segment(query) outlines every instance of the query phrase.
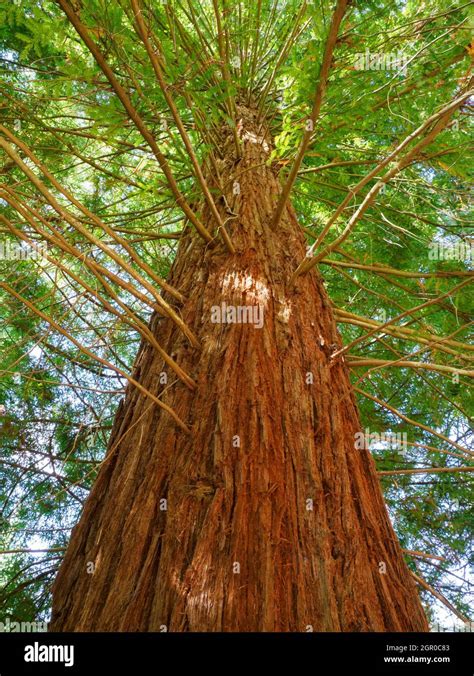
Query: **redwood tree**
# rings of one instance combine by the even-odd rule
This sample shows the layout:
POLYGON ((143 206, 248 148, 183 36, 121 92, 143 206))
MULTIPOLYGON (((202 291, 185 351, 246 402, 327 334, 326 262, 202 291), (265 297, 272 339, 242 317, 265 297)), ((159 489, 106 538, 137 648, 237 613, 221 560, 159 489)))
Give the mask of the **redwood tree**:
MULTIPOLYGON (((360 380, 392 372, 392 367, 452 379, 471 375, 460 330, 439 331, 412 314, 436 304, 452 317, 450 302, 465 286, 469 272, 462 265, 429 267, 426 249, 422 270, 397 268, 393 257, 374 262, 358 249, 359 232, 382 222, 394 231, 407 230, 405 184, 409 176, 412 201, 428 192, 437 172, 462 186, 463 177, 437 158, 454 153, 452 133, 458 133, 473 93, 466 71, 465 33, 460 28, 445 61, 454 71, 444 82, 442 66, 427 68, 414 47, 443 32, 445 21, 463 25, 462 13, 442 11, 430 18, 409 7, 406 28, 398 16, 396 35, 407 50, 392 69, 386 56, 401 44, 389 36, 390 49, 371 37, 365 7, 348 3, 272 2, 104 3, 44 2, 45 20, 56 26, 65 43, 51 48, 56 67, 68 77, 51 74, 58 99, 67 81, 71 117, 94 118, 92 111, 104 109, 104 119, 64 127, 47 121, 48 102, 40 101, 35 143, 23 136, 21 124, 0 126, 7 178, 0 192, 7 208, 1 222, 13 239, 48 243, 44 260, 89 300, 141 338, 131 372, 115 354, 86 343, 47 305, 30 299, 19 281, 0 283, 8 297, 76 349, 81 359, 127 381, 98 470, 53 586, 51 631, 422 631, 429 630, 415 582, 433 589, 408 567, 384 501, 377 469, 361 420, 356 393, 426 433, 411 443, 459 459, 462 465, 396 471, 470 471, 471 452, 438 428, 413 419, 359 387, 360 380), (161 243, 160 260, 143 251, 135 230, 118 226, 103 181, 110 181, 114 197, 136 190, 141 200, 155 199, 164 213, 156 233, 144 210, 132 220, 161 243), (77 173, 68 167, 65 181, 48 153, 47 142, 85 163, 97 179, 95 197, 84 199, 77 173), (394 114, 386 87, 408 98, 418 89, 434 98, 410 109, 413 119, 394 114), (338 272, 351 290, 345 306, 333 303, 321 265, 338 272), (352 293, 381 297, 381 311, 365 317, 352 313, 352 293), (387 139, 378 130, 374 141, 355 100, 362 90, 373 123, 382 114, 387 139), (413 294, 411 279, 422 288, 432 278, 437 291, 400 306, 394 287, 413 294), (384 291, 359 283, 358 270, 382 278, 384 291), (364 329, 342 339, 336 322, 364 329), (385 66, 374 70, 360 38, 385 66), (411 55, 418 69, 407 83, 411 55), (168 242, 177 239, 177 251, 162 252, 168 242), (342 167, 334 187, 329 171, 342 167), (89 139, 78 149, 73 134, 89 139), (324 190, 318 190, 318 172, 325 176, 324 190), (130 172, 120 158, 139 165, 130 172), (110 142, 103 134, 111 119, 110 142), (145 161, 156 169, 145 174, 145 161)), ((30 110, 20 97, 10 96, 10 118, 25 119, 30 110)), ((389 240, 374 231, 378 248, 383 252, 389 240)), ((380 24, 388 19, 369 6, 380 24)))

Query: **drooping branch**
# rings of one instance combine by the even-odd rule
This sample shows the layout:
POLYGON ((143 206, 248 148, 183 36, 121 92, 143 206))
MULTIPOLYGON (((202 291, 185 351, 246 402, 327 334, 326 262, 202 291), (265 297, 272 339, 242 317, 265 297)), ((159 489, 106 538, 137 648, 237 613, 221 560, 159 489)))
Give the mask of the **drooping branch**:
POLYGON ((210 245, 214 245, 214 239, 192 210, 178 186, 165 156, 160 150, 153 136, 146 126, 141 117, 133 105, 125 90, 119 82, 94 41, 91 38, 87 29, 81 22, 74 10, 66 0, 56 0, 63 10, 71 23, 105 75, 131 120, 150 147, 159 164, 176 199, 178 205, 205 241, 210 245))
POLYGON ((133 296, 147 306, 161 314, 165 314, 160 305, 149 298, 130 283, 117 275, 106 267, 98 263, 92 258, 86 255, 78 248, 68 242, 59 230, 39 212, 28 204, 19 202, 18 195, 6 185, 0 191, 0 195, 43 239, 82 262, 102 284, 103 278, 108 278, 119 287, 133 296), (52 234, 48 233, 45 229, 38 226, 34 219, 36 219, 46 227, 52 234))
POLYGON ((34 549, 24 548, 4 550, 0 550, 0 555, 5 554, 29 553, 42 553, 57 552, 61 552, 65 551, 66 547, 53 547, 55 548, 43 549, 34 549))
POLYGON ((24 305, 29 308, 32 313, 38 316, 46 322, 53 328, 70 341, 82 352, 92 359, 97 361, 108 368, 117 373, 138 389, 169 414, 180 428, 190 435, 191 430, 168 405, 163 402, 140 383, 124 371, 108 361, 97 355, 85 347, 54 320, 39 309, 34 305, 29 300, 17 293, 14 289, 4 282, 0 282, 0 287, 18 300, 24 305))
POLYGON ((398 277, 417 279, 444 278, 455 277, 470 277, 474 278, 474 272, 467 270, 461 270, 457 271, 449 270, 445 271, 441 270, 434 272, 415 272, 403 270, 398 270, 389 266, 375 263, 370 265, 353 262, 347 262, 328 259, 321 259, 321 263, 336 267, 358 269, 370 272, 377 272, 398 277))
POLYGON ((378 475, 382 476, 393 475, 421 474, 440 473, 449 473, 466 472, 470 472, 474 471, 474 466, 462 466, 458 467, 434 467, 422 468, 406 469, 390 470, 378 471, 378 475))
MULTIPOLYGON (((161 90, 170 110, 180 135, 183 141, 189 156, 195 175, 202 190, 203 195, 208 205, 217 224, 220 233, 228 249, 231 253, 235 253, 235 249, 222 221, 221 217, 214 200, 211 194, 197 158, 195 154, 193 146, 185 128, 178 110, 171 95, 164 77, 163 68, 159 57, 153 48, 148 37, 151 30, 146 28, 138 0, 131 0, 133 10, 138 34, 145 47, 147 53, 153 68, 161 90)), ((154 42, 156 45, 156 38, 154 42)))
POLYGON ((465 616, 452 605, 445 596, 435 589, 424 580, 412 571, 411 570, 411 574, 415 581, 424 589, 428 591, 440 601, 460 619, 467 624, 470 620, 465 616))
POLYGON ((462 446, 455 441, 429 427, 406 416, 400 411, 381 399, 372 395, 367 392, 362 390, 358 387, 354 387, 354 390, 363 396, 373 401, 382 407, 388 410, 405 422, 421 429, 437 437, 449 445, 453 446, 466 455, 474 457, 474 452, 462 446))
POLYGON ((437 560, 441 562, 445 562, 446 560, 445 558, 437 555, 424 553, 424 552, 415 551, 406 549, 403 549, 403 552, 410 556, 428 559, 432 559, 437 560))
POLYGON ((302 142, 298 153, 295 159, 277 204, 273 218, 272 227, 277 228, 284 210, 292 188, 297 176, 302 162, 314 131, 315 126, 319 116, 322 102, 326 90, 328 78, 330 72, 333 53, 336 43, 340 25, 345 14, 348 2, 345 0, 338 0, 332 19, 326 43, 315 96, 311 113, 306 125, 302 142))
POLYGON ((454 112, 468 99, 474 94, 474 90, 468 90, 424 121, 421 125, 404 139, 393 151, 351 189, 324 227, 316 241, 310 248, 305 259, 300 263, 292 277, 292 282, 301 274, 309 270, 340 245, 349 235, 357 222, 365 212, 382 188, 418 156, 423 148, 431 143, 442 130, 446 127, 454 112), (313 255, 328 233, 332 225, 337 221, 351 201, 362 189, 386 167, 417 137, 432 126, 432 128, 423 139, 416 144, 412 149, 379 179, 369 191, 364 199, 348 222, 342 233, 329 245, 317 255, 313 255))
POLYGON ((162 288, 178 301, 182 303, 184 299, 181 293, 175 289, 163 279, 157 275, 155 271, 141 259, 127 241, 116 233, 114 229, 108 226, 105 222, 101 220, 84 205, 78 200, 74 196, 71 192, 61 185, 47 168, 26 145, 4 126, 0 124, 0 131, 12 141, 16 146, 22 150, 25 154, 40 170, 43 174, 59 192, 63 195, 98 227, 105 232, 116 242, 125 249, 133 261, 157 283, 162 288))
POLYGON ((237 159, 241 157, 241 152, 240 141, 237 132, 237 112, 234 98, 231 92, 232 84, 228 66, 228 55, 224 38, 224 31, 221 19, 221 14, 217 0, 212 0, 214 11, 217 29, 218 46, 220 58, 220 65, 224 81, 227 88, 227 98, 230 115, 232 119, 232 130, 236 154, 237 159))
MULTIPOLYGON (((450 338, 437 336, 429 333, 416 331, 405 325, 400 326, 391 325, 385 326, 379 333, 390 335, 396 338, 426 345, 426 346, 452 355, 463 360, 472 359, 463 353, 473 351, 474 347, 470 344, 452 340, 450 338)), ((376 328, 380 330, 383 324, 382 322, 348 312, 339 308, 335 308, 335 314, 339 323, 346 323, 366 329, 372 329, 376 328)))
MULTIPOLYGON (((114 315, 140 333, 157 351, 162 356, 163 360, 178 376, 190 389, 195 389, 196 384, 190 376, 164 351, 147 325, 114 293, 109 284, 103 278, 99 279, 108 293, 117 303, 121 307, 125 314, 122 314, 117 310, 91 286, 82 278, 64 265, 57 259, 47 253, 43 253, 43 257, 50 262, 58 269, 63 271, 87 291, 91 296, 95 297, 108 312, 114 315)), ((0 221, 5 223, 11 232, 16 236, 34 247, 34 242, 20 230, 15 227, 10 221, 0 214, 0 221)))
POLYGON ((447 292, 435 298, 425 302, 406 311, 383 323, 379 326, 369 331, 345 346, 333 354, 333 358, 341 356, 358 344, 373 335, 382 331, 387 327, 394 324, 404 318, 420 310, 435 304, 443 299, 451 296, 454 292, 458 291, 472 281, 468 279, 455 286, 447 292))
POLYGON ((170 305, 166 302, 151 284, 133 268, 118 254, 110 247, 103 243, 101 239, 96 237, 62 206, 59 203, 53 195, 31 170, 21 159, 4 139, 0 138, 0 145, 7 153, 60 216, 64 218, 71 226, 100 248, 152 294, 155 300, 166 315, 170 317, 175 324, 180 328, 194 347, 200 347, 199 342, 189 327, 185 324, 181 318, 170 305))
POLYGON ((401 359, 397 360, 391 360, 371 358, 367 359, 361 358, 359 359, 347 360, 347 365, 352 368, 357 368, 369 366, 374 366, 378 368, 385 367, 396 366, 402 368, 424 369, 441 373, 450 373, 472 377, 474 377, 474 370, 467 370, 455 367, 452 367, 445 365, 423 362, 409 361, 401 359))

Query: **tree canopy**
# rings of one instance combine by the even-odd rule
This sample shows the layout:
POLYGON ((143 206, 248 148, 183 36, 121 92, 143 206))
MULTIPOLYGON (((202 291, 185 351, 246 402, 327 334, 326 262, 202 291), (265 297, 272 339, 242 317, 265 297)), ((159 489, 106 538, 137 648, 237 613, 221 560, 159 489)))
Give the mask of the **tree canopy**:
MULTIPOLYGON (((15 0, 0 8, 0 330, 2 350, 0 365, 0 608, 15 621, 48 617, 51 584, 70 533, 103 458, 115 411, 130 378, 139 340, 154 340, 147 325, 154 308, 180 325, 179 313, 162 298, 163 288, 179 302, 179 292, 165 282, 184 228, 194 228, 213 245, 199 212, 205 202, 212 210, 221 197, 220 166, 225 159, 215 138, 222 124, 232 127, 237 151, 240 106, 257 109, 275 141, 269 161, 279 171, 284 190, 275 210, 275 228, 286 201, 291 199, 308 240, 307 258, 295 261, 295 279, 317 265, 333 304, 362 417, 397 534, 433 619, 442 606, 453 616, 467 621, 470 590, 468 571, 472 558, 472 431, 470 427, 472 361, 471 320, 472 233, 470 229, 470 126, 474 89, 471 73, 472 3, 398 1, 220 0, 15 0), (203 169, 217 178, 212 186, 205 180, 203 169)), ((232 252, 232 209, 217 234, 232 252)), ((185 378, 168 355, 174 378, 185 378)))

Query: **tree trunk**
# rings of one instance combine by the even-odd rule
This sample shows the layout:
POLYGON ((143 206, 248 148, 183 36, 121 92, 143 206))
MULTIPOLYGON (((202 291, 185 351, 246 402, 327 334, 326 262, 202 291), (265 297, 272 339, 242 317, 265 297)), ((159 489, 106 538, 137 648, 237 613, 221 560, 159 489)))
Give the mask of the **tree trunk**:
MULTIPOLYGON (((186 299, 178 312, 201 341, 201 349, 194 348, 172 321, 154 316, 150 326, 158 341, 198 385, 193 392, 175 377, 149 343, 140 345, 133 377, 167 403, 192 430, 191 435, 178 428, 172 418, 134 387, 129 387, 117 414, 108 452, 71 540, 54 586, 52 631, 427 631, 426 619, 384 504, 374 463, 368 450, 355 448, 355 435, 362 429, 344 358, 331 356, 341 345, 327 293, 317 271, 301 276, 292 288, 288 280, 305 254, 305 238, 289 203, 277 229, 271 230, 271 218, 282 187, 274 169, 267 164, 272 140, 256 124, 252 110, 239 107, 243 159, 235 160, 232 133, 222 131, 222 159, 207 176, 210 185, 217 172, 226 197, 217 204, 237 252, 231 256, 221 241, 211 248, 188 226, 181 240, 169 281, 186 299)), ((210 231, 216 228, 208 207, 201 207, 201 218, 210 231)))

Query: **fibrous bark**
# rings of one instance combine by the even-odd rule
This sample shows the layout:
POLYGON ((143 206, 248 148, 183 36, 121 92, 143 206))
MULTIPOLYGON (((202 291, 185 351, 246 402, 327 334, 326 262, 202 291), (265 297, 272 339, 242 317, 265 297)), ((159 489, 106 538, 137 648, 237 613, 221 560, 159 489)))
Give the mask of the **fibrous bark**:
MULTIPOLYGON (((207 170, 209 184, 224 187, 218 206, 237 253, 230 255, 218 236, 213 248, 188 226, 181 240, 169 281, 186 299, 179 312, 201 342, 201 350, 192 347, 173 322, 154 315, 150 326, 162 346, 198 384, 193 392, 167 370, 151 345, 142 343, 134 367, 134 378, 163 399, 193 431, 190 435, 178 429, 171 418, 133 387, 129 387, 114 424, 108 452, 71 540, 54 586, 52 630, 79 631, 426 631, 428 625, 385 506, 370 451, 354 447, 361 425, 344 358, 331 356, 341 345, 328 295, 317 271, 301 276, 293 287, 288 282, 305 252, 305 238, 289 203, 276 230, 270 226, 281 186, 275 169, 267 163, 272 141, 256 122, 253 110, 240 106, 238 132, 242 142, 242 159, 235 160, 232 133, 223 131, 219 176, 207 170), (227 308, 236 308, 236 323, 214 321, 227 308), (237 308, 253 308, 244 315, 237 308)), ((216 230, 208 206, 201 206, 201 218, 210 231, 216 230)))

